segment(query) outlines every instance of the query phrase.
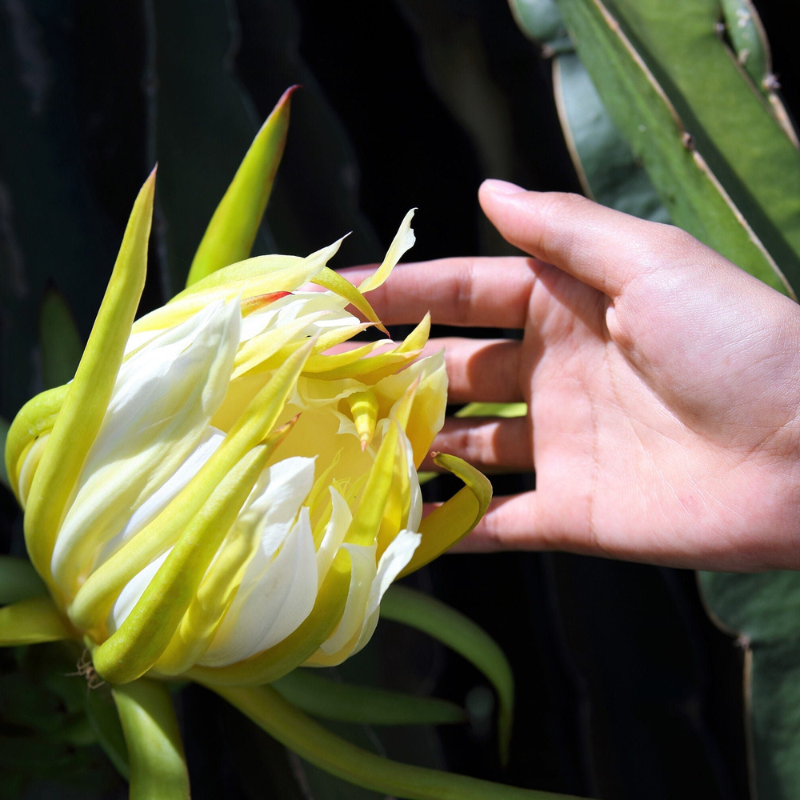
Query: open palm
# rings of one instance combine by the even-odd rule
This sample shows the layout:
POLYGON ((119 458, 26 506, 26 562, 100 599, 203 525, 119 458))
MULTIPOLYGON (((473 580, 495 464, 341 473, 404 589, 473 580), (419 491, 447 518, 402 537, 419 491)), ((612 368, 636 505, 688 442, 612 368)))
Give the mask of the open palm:
POLYGON ((448 420, 434 447, 458 455, 491 472, 536 469, 536 491, 495 500, 483 522, 461 546, 461 550, 557 549, 682 566, 740 571, 800 567, 800 308, 678 229, 636 219, 575 196, 526 192, 509 184, 487 182, 480 193, 483 209, 505 238, 534 258, 454 259, 403 266, 369 299, 387 324, 413 322, 430 309, 435 323, 522 329, 522 340, 450 338, 431 341, 431 350, 445 346, 452 401, 527 401, 528 417, 502 420, 470 419, 448 420))

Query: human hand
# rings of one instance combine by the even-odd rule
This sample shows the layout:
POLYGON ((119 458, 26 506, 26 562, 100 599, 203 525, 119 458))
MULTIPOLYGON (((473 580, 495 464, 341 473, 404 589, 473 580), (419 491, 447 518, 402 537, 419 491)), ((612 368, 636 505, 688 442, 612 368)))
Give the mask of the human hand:
MULTIPOLYGON (((677 228, 637 219, 573 195, 527 192, 510 184, 489 180, 480 189, 481 206, 503 237, 533 257, 458 258, 401 266, 369 299, 386 324, 412 323, 430 309, 434 323, 523 330, 522 340, 453 338, 431 340, 427 350, 445 349, 451 401, 528 402, 528 417, 515 419, 448 419, 433 448, 462 457, 490 473, 536 469, 536 491, 495 499, 484 519, 458 550, 554 549, 693 568, 746 571, 800 566, 800 307, 677 228)), ((362 269, 344 271, 357 284, 362 269)))

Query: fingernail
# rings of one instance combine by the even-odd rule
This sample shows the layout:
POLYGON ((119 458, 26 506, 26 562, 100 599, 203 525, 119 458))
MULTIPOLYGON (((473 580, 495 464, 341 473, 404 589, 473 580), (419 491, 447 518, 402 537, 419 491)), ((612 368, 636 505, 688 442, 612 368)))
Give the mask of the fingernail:
POLYGON ((526 192, 526 190, 515 184, 506 181, 494 179, 489 179, 484 181, 481 188, 487 191, 498 194, 507 195, 513 195, 526 192))

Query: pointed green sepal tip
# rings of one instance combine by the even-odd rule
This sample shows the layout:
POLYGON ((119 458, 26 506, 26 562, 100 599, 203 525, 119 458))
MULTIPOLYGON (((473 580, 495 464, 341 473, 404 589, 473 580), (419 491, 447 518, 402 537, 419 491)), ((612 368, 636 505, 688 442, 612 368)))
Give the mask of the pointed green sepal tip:
POLYGON ((187 280, 187 287, 206 277, 219 269, 248 258, 267 205, 277 170, 283 154, 290 117, 291 96, 299 86, 295 85, 286 90, 256 136, 213 216, 194 257, 187 280))
POLYGON ((55 594, 60 594, 51 579, 50 562, 57 534, 88 453, 100 428, 111 397, 145 281, 149 238, 152 218, 156 172, 155 168, 140 190, 133 207, 108 286, 74 379, 71 383, 34 476, 27 501, 24 523, 26 545, 33 564, 55 594))

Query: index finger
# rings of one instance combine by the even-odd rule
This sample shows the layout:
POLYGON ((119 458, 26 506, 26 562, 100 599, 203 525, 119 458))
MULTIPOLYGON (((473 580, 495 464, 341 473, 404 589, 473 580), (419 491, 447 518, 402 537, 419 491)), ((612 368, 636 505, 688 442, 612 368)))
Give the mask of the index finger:
MULTIPOLYGON (((415 323, 430 310, 432 323, 457 326, 509 328, 524 328, 530 296, 536 277, 534 259, 522 257, 465 257, 443 259, 397 266, 383 285, 368 293, 367 298, 385 325, 415 323)), ((340 274, 356 285, 375 271, 375 267, 354 267, 340 270, 340 274)))

